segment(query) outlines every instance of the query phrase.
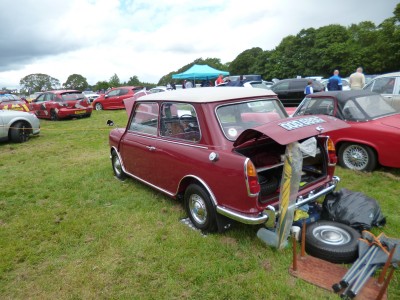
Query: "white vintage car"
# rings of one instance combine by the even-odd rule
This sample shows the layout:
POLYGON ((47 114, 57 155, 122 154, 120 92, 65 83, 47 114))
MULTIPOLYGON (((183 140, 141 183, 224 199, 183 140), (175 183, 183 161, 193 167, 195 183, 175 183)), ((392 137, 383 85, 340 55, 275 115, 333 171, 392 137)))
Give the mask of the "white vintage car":
POLYGON ((40 133, 40 122, 38 118, 34 114, 26 112, 6 110, 0 110, 0 141, 4 141, 11 140, 12 142, 21 143, 27 141, 31 135, 36 135, 40 133))

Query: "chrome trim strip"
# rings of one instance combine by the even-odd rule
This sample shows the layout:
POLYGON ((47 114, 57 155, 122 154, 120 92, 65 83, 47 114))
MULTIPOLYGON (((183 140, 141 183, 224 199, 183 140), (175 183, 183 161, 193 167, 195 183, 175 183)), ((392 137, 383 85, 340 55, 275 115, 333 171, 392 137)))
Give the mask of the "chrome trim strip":
POLYGON ((265 223, 268 219, 268 215, 261 213, 256 217, 250 216, 236 212, 233 211, 227 208, 221 206, 217 206, 217 211, 218 213, 236 221, 246 224, 253 225, 265 223))

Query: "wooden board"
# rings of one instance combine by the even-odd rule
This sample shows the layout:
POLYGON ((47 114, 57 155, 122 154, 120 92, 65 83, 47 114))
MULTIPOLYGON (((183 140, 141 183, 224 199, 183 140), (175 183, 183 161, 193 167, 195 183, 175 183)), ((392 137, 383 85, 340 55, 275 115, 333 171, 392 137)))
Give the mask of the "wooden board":
MULTIPOLYGON (((308 255, 302 257, 298 255, 297 264, 297 270, 293 271, 293 266, 290 267, 289 272, 294 276, 304 280, 310 283, 330 291, 333 292, 332 285, 339 282, 347 272, 347 269, 341 265, 331 263, 308 255)), ((375 278, 371 277, 361 290, 355 299, 362 300, 376 299, 380 291, 381 286, 377 284, 375 278)), ((381 299, 387 299, 386 291, 381 299)))

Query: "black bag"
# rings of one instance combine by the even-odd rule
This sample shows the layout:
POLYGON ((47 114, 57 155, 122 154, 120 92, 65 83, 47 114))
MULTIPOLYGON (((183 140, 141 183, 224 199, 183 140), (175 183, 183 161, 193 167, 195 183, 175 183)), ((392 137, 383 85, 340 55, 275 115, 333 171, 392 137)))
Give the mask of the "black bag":
POLYGON ((323 209, 321 215, 321 219, 329 220, 343 223, 361 231, 370 229, 374 226, 381 226, 385 225, 386 221, 376 200, 367 196, 360 192, 354 192, 344 188, 339 191, 327 195, 323 203, 323 209))

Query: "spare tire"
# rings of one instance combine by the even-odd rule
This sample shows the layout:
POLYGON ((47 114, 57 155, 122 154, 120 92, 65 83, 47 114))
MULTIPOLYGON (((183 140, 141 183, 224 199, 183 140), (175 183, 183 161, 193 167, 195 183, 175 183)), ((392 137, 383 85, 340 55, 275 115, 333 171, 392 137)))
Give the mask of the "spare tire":
POLYGON ((305 248, 307 253, 315 257, 334 263, 352 263, 358 258, 358 240, 360 237, 360 233, 352 227, 341 223, 330 221, 321 220, 307 225, 305 243, 305 248))

